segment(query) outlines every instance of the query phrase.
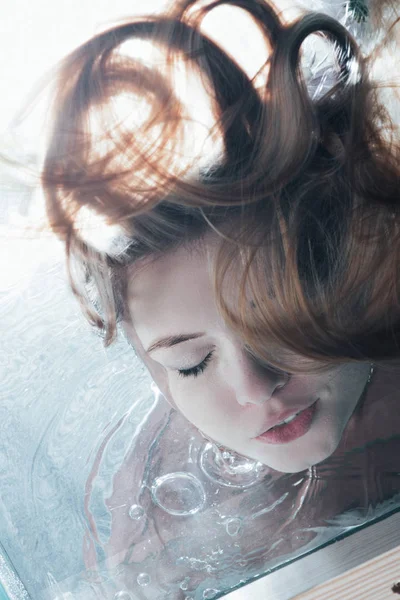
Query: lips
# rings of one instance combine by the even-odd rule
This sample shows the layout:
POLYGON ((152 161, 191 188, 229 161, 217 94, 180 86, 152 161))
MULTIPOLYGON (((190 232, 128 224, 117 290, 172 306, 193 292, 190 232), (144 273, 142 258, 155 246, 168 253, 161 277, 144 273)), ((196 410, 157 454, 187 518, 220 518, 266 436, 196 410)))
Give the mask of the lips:
POLYGON ((314 404, 300 412, 289 424, 278 425, 268 430, 256 438, 257 442, 272 445, 284 445, 294 441, 306 435, 312 426, 317 409, 318 399, 314 404))
POLYGON ((310 404, 305 406, 295 408, 293 407, 280 413, 276 416, 266 421, 263 427, 258 434, 253 437, 257 437, 279 424, 283 421, 293 416, 297 413, 305 410, 311 406, 310 404))

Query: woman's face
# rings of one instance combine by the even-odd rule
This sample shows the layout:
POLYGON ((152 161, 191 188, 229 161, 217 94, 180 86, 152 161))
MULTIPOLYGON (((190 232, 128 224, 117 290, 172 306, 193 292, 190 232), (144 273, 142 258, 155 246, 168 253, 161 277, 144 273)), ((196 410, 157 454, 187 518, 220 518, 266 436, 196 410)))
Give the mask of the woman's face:
POLYGON ((128 276, 127 305, 129 316, 124 323, 125 332, 149 370, 161 392, 170 403, 201 431, 215 441, 246 456, 259 461, 278 471, 294 473, 304 470, 324 460, 335 451, 366 384, 369 372, 369 364, 342 364, 322 373, 292 374, 280 373, 256 362, 237 335, 228 329, 217 309, 212 286, 212 263, 216 245, 211 243, 201 252, 190 252, 183 247, 139 268, 134 266, 128 276), (314 405, 314 411, 306 429, 304 414, 299 417, 287 433, 275 435, 273 440, 255 439, 286 417, 314 405))

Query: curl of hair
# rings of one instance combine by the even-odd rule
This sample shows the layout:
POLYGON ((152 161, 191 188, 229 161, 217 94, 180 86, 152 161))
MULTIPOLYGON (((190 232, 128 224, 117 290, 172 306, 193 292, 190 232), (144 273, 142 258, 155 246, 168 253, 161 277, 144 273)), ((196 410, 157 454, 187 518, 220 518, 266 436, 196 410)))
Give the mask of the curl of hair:
POLYGON ((355 39, 337 21, 323 14, 309 13, 286 25, 265 0, 219 0, 198 6, 196 0, 185 0, 163 15, 137 18, 97 35, 70 54, 60 65, 53 122, 42 175, 51 226, 66 243, 72 287, 92 323, 104 332, 106 345, 115 338, 117 321, 124 314, 124 279, 127 267, 141 259, 158 255, 203 238, 212 228, 222 236, 215 268, 216 301, 225 319, 257 356, 281 367, 296 368, 291 361, 293 353, 320 363, 368 360, 387 365, 399 359, 400 310, 399 199, 400 154, 398 142, 390 132, 394 126, 379 99, 377 87, 369 78, 368 60, 362 56, 355 39), (194 175, 193 166, 176 161, 188 116, 172 84, 172 68, 181 59, 200 75, 211 100, 216 122, 212 134, 219 134, 224 150, 218 161, 194 175), (269 70, 264 88, 260 90, 231 57, 200 30, 202 20, 211 9, 226 3, 249 12, 271 49, 267 66, 269 70), (311 100, 301 68, 301 47, 310 34, 323 35, 336 49, 339 79, 323 97, 311 100), (82 206, 92 209, 110 224, 119 224, 132 242, 117 258, 93 249, 83 240, 76 222, 82 206), (141 124, 108 123, 105 117, 97 129, 93 127, 93 111, 108 111, 114 99, 123 94, 146 100, 150 110, 141 124), (132 39, 149 40, 165 53, 163 70, 148 67, 142 61, 119 52, 122 44, 132 39), (71 266, 73 256, 81 266, 80 283, 71 266), (98 302, 85 291, 90 282, 98 302))

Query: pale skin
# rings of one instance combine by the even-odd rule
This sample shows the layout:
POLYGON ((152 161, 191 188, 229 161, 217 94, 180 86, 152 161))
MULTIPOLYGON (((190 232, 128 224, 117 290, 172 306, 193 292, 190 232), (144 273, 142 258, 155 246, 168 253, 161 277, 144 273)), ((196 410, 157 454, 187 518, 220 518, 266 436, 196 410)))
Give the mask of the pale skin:
POLYGON ((193 252, 183 247, 156 260, 144 262, 140 267, 132 266, 128 275, 127 304, 130 317, 123 324, 127 336, 148 368, 155 382, 167 401, 202 432, 215 441, 248 457, 259 461, 280 472, 296 473, 319 463, 335 452, 366 385, 370 370, 370 363, 348 363, 335 366, 321 373, 288 373, 278 372, 256 361, 239 337, 227 327, 217 309, 212 283, 212 268, 217 239, 211 235, 200 251, 193 252), (309 406, 318 399, 318 408, 311 429, 302 437, 290 443, 278 445, 266 444, 254 439, 269 427, 279 413, 293 408, 294 412, 309 406), (153 343, 168 336, 205 334, 169 347, 148 351, 153 343))
MULTIPOLYGON (((229 488, 204 482, 209 496, 207 509, 188 519, 172 517, 153 504, 141 481, 142 466, 146 461, 148 448, 136 445, 113 478, 113 494, 105 501, 112 515, 111 537, 104 546, 105 564, 111 569, 123 563, 118 584, 129 589, 138 572, 144 571, 167 586, 188 576, 187 566, 177 565, 167 549, 190 540, 190 556, 202 559, 219 544, 225 549, 232 547, 232 540, 216 520, 215 503, 224 515, 247 517, 246 524, 239 542, 242 555, 257 547, 269 549, 255 558, 252 567, 262 571, 267 561, 294 551, 315 539, 314 527, 326 527, 326 522, 350 509, 374 506, 398 492, 399 421, 398 414, 398 374, 377 369, 363 401, 359 402, 370 371, 370 363, 346 364, 319 375, 295 375, 286 383, 272 371, 255 363, 241 342, 225 325, 216 309, 210 276, 214 242, 209 238, 203 254, 182 248, 155 261, 147 261, 129 268, 128 306, 131 317, 123 323, 126 334, 173 410, 169 425, 162 435, 161 448, 151 464, 155 467, 154 476, 188 469, 187 456, 193 429, 188 420, 215 440, 271 467, 273 485, 258 485, 237 495, 229 488), (318 421, 304 437, 284 446, 261 445, 252 439, 260 424, 283 404, 294 405, 311 396, 322 399, 318 421), (170 334, 204 332, 204 336, 149 353, 145 352, 153 342, 170 334), (176 370, 192 368, 203 360, 213 345, 215 354, 198 376, 182 378, 176 370), (129 506, 137 501, 152 518, 133 522, 128 515, 129 506)), ((90 535, 86 535, 84 552, 86 569, 94 569, 98 563, 90 535)), ((190 570, 192 584, 202 582, 205 573, 190 570)), ((158 403, 156 419, 165 420, 166 404, 158 403)))

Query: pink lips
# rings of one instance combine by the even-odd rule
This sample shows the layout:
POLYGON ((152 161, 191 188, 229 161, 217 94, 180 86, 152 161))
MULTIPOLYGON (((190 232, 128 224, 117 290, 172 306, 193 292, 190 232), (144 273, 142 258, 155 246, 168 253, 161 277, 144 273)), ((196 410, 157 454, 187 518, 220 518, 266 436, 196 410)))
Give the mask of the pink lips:
POLYGON ((290 417, 301 411, 305 410, 308 406, 304 407, 301 406, 297 407, 293 407, 278 414, 272 421, 268 421, 264 423, 262 428, 261 433, 263 433, 270 429, 271 429, 290 417))
MULTIPOLYGON (((302 411, 299 414, 294 420, 287 424, 280 425, 276 425, 266 431, 256 438, 255 439, 262 442, 272 444, 285 444, 301 437, 307 433, 311 426, 316 409, 318 400, 313 405, 302 411)), ((286 411, 286 415, 279 419, 281 421, 295 414, 292 408, 290 411, 286 411)))

